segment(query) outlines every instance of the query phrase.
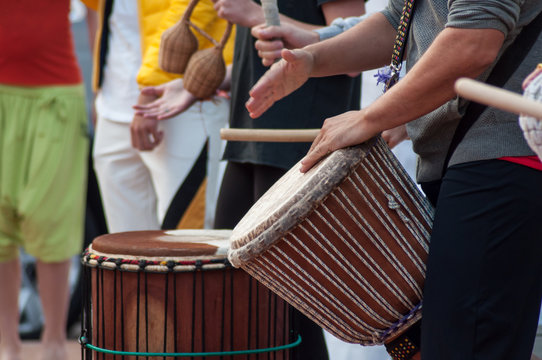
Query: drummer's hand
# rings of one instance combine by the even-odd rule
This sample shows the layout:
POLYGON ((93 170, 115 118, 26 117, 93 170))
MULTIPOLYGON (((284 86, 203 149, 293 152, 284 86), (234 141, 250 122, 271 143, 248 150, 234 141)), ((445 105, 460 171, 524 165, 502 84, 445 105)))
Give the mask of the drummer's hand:
POLYGON ((378 132, 370 129, 363 120, 363 114, 364 110, 358 111, 350 111, 334 117, 326 119, 318 135, 312 144, 307 154, 301 162, 301 172, 306 172, 321 159, 333 151, 350 146, 359 144, 375 136, 378 132))
POLYGON ((250 97, 246 104, 249 113, 252 118, 257 118, 273 105, 273 103, 291 93, 303 85, 309 78, 313 65, 314 60, 312 54, 304 50, 291 50, 283 49, 281 53, 283 59, 273 65, 260 79, 249 92, 250 97))
POLYGON ((406 130, 406 125, 402 125, 395 128, 390 129, 383 132, 382 133, 382 137, 390 148, 391 149, 403 141, 408 139, 409 138, 406 130))
POLYGON ((522 87, 524 91, 531 81, 541 73, 542 73, 542 64, 541 62, 535 69, 535 70, 528 75, 523 82, 522 87))
POLYGON ((183 112, 195 103, 198 99, 183 87, 182 79, 176 79, 161 85, 142 88, 141 93, 142 95, 154 97, 156 100, 146 104, 139 104, 132 106, 136 110, 135 115, 151 119, 162 120, 171 118, 183 112))
POLYGON ((251 34, 258 39, 255 43, 255 47, 258 51, 258 55, 262 58, 262 65, 269 66, 273 64, 275 60, 281 58, 281 51, 283 48, 292 49, 301 48, 319 41, 319 35, 315 31, 309 30, 287 23, 283 23, 279 26, 267 26, 264 24, 257 25, 251 29, 251 34))

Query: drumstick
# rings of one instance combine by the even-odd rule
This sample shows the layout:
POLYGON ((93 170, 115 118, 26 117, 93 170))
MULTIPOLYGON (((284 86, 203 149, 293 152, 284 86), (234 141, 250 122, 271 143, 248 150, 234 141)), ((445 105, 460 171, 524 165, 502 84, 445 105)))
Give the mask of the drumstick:
POLYGON ((542 119, 542 103, 531 99, 525 98, 519 94, 467 78, 461 78, 456 81, 455 86, 456 92, 461 96, 468 99, 506 111, 518 114, 523 114, 542 119))
POLYGON ((280 24, 278 7, 277 2, 276 0, 262 0, 261 3, 264 15, 265 23, 268 26, 279 26, 280 24))
POLYGON ((225 140, 232 141, 248 141, 271 142, 313 142, 321 129, 300 129, 296 130, 278 129, 240 129, 224 128, 220 130, 220 137, 225 140))

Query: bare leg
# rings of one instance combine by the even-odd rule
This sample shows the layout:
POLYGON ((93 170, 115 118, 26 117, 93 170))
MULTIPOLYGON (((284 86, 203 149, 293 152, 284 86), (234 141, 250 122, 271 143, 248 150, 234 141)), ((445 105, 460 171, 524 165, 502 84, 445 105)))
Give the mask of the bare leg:
POLYGON ((22 345, 19 336, 18 327, 19 323, 18 298, 21 285, 21 265, 19 259, 9 261, 0 263, 0 285, 1 289, 0 294, 0 360, 21 360, 22 345))
POLYGON ((66 345, 67 336, 66 331, 67 315, 69 304, 69 297, 68 278, 70 266, 70 260, 56 263, 47 263, 37 260, 37 269, 38 287, 43 309, 45 323, 43 332, 41 338, 42 347, 41 360, 67 360, 66 345))

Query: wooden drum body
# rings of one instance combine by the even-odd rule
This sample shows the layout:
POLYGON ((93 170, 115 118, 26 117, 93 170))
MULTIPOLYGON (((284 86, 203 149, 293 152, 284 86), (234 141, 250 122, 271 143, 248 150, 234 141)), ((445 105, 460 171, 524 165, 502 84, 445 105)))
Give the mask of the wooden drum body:
POLYGON ((263 196, 238 224, 232 233, 229 258, 233 265, 241 267, 327 330, 344 341, 368 345, 389 342, 421 317, 421 302, 433 209, 401 166, 382 139, 375 138, 359 146, 334 152, 305 174, 299 172, 299 164, 295 166, 263 196))
MULTIPOLYGON (((230 231, 208 230, 177 230, 173 231, 147 231, 120 233, 101 236, 95 239, 83 256, 84 269, 88 288, 85 298, 82 341, 100 349, 129 353, 125 354, 116 353, 108 354, 87 345, 84 359, 141 359, 144 355, 136 356, 130 353, 168 354, 160 358, 174 359, 173 354, 198 353, 195 359, 205 359, 208 353, 226 353, 239 351, 280 347, 295 342, 290 333, 290 306, 243 271, 231 267, 226 257, 230 231)), ((252 359, 289 359, 289 351, 275 351, 270 354, 266 352, 250 355, 252 359)), ((249 359, 247 354, 221 356, 224 359, 249 359)))

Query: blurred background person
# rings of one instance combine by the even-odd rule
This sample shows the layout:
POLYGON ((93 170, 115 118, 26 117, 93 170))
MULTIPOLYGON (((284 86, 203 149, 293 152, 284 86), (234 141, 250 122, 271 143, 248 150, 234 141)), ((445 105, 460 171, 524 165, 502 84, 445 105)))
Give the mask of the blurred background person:
MULTIPOLYGON (((97 9, 100 16, 95 49, 94 87, 97 91, 96 104, 97 119, 94 149, 94 163, 100 186, 109 231, 114 232, 168 228, 200 228, 211 225, 218 183, 218 162, 221 154, 219 131, 227 122, 229 102, 225 97, 215 96, 211 100, 197 99, 182 88, 182 76, 162 71, 157 63, 161 34, 180 19, 190 2, 183 0, 159 0, 134 2, 129 0, 87 0, 87 4, 97 9), (168 119, 136 114, 133 108, 136 104, 145 105, 171 96, 178 96, 183 103, 176 113, 180 115, 168 119), (140 92, 140 86, 147 88, 140 92)), ((190 20, 213 37, 219 39, 226 28, 226 21, 218 18, 210 0, 200 0, 190 20)), ((226 62, 231 64, 233 49, 233 38, 228 43, 224 51, 226 62)), ((211 47, 212 43, 196 32, 201 49, 211 47)), ((173 106, 166 113, 174 112, 173 106)))
POLYGON ((17 360, 21 358, 21 342, 18 334, 18 296, 21 284, 20 247, 37 259, 37 280, 45 321, 41 339, 40 360, 66 360, 66 321, 68 309, 68 278, 71 257, 80 253, 83 241, 88 143, 85 95, 81 73, 76 60, 69 18, 70 0, 50 2, 24 0, 3 4, 0 20, 0 42, 3 50, 0 54, 0 156, 0 285, 0 359, 5 360, 17 360))

